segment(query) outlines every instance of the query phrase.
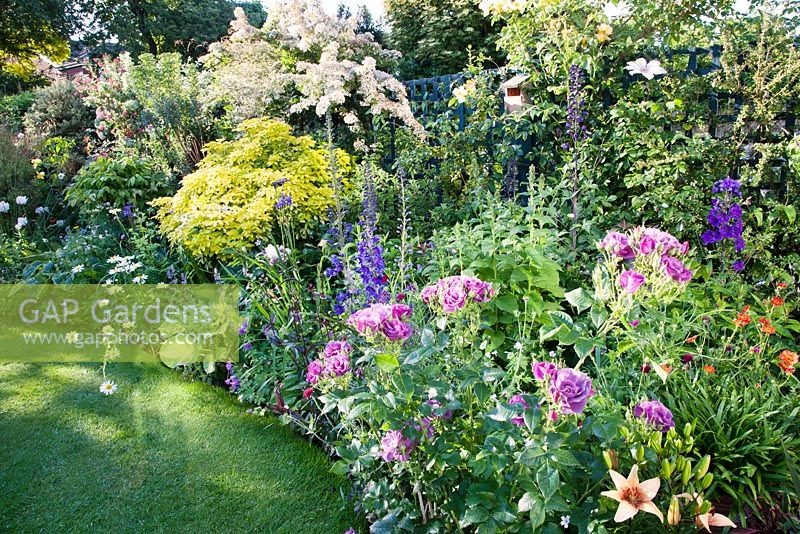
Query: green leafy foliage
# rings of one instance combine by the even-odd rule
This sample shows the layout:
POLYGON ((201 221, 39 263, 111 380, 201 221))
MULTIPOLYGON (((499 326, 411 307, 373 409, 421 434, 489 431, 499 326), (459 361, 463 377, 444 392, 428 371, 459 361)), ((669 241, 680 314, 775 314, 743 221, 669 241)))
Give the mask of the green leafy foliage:
POLYGON ((128 204, 138 210, 145 209, 149 201, 168 191, 171 185, 164 174, 157 170, 151 161, 127 156, 118 156, 113 158, 101 157, 85 166, 76 176, 73 182, 66 190, 67 201, 85 215, 105 211, 109 208, 121 209, 128 204))
MULTIPOLYGON (((234 141, 216 141, 206 145, 204 158, 196 171, 183 179, 181 187, 175 196, 162 198, 155 201, 163 231, 173 243, 180 244, 193 254, 200 256, 214 256, 222 254, 225 249, 252 248, 258 239, 267 240, 276 224, 277 211, 276 204, 283 196, 291 197, 291 204, 286 209, 300 229, 307 230, 317 223, 332 205, 333 198, 325 152, 310 137, 295 137, 286 123, 264 119, 252 119, 242 123, 239 130, 243 136, 234 141)), ((347 173, 351 167, 351 158, 339 150, 336 155, 340 172, 347 173)))
POLYGON ((40 142, 48 137, 57 136, 71 138, 83 143, 83 138, 92 121, 92 112, 77 92, 75 86, 67 80, 61 80, 37 91, 35 101, 26 112, 23 119, 26 134, 35 142, 40 142))

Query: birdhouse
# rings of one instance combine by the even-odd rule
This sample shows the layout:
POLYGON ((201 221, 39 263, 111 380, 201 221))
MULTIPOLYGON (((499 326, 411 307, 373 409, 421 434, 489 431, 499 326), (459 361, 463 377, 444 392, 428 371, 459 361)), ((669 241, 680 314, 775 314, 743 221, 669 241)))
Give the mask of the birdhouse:
POLYGON ((504 94, 504 105, 506 113, 515 113, 522 112, 526 106, 530 105, 531 101, 525 91, 524 86, 530 75, 518 74, 501 84, 500 87, 504 94))

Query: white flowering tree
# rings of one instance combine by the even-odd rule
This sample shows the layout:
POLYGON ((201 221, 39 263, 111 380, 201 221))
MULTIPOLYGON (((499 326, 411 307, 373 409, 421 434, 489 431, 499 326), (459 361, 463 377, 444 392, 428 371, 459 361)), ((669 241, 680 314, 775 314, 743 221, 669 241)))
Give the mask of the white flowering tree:
POLYGON ((418 135, 422 134, 422 127, 412 114, 403 84, 383 69, 389 67, 400 57, 397 52, 383 49, 369 33, 357 33, 355 19, 339 20, 327 14, 317 0, 293 0, 277 4, 270 12, 264 27, 258 30, 249 24, 243 11, 237 10, 229 37, 211 46, 209 54, 203 58, 209 80, 208 104, 222 103, 229 108, 231 118, 236 122, 255 116, 271 115, 291 119, 312 109, 318 117, 339 116, 353 131, 359 131, 375 116, 391 118, 410 128, 418 135))

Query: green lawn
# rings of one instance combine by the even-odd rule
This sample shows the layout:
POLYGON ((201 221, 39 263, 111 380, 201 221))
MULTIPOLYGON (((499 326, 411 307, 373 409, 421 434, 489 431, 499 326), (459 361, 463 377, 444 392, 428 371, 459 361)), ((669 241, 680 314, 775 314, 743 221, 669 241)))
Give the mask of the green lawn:
POLYGON ((99 365, 69 364, 50 365, 0 364, 0 531, 29 532, 190 532, 341 533, 356 522, 351 505, 339 495, 347 483, 329 472, 330 462, 324 453, 271 418, 243 414, 244 409, 226 392, 200 383, 185 382, 176 372, 159 367, 136 364, 109 365, 109 375, 120 385, 117 393, 107 397, 99 393, 99 365))

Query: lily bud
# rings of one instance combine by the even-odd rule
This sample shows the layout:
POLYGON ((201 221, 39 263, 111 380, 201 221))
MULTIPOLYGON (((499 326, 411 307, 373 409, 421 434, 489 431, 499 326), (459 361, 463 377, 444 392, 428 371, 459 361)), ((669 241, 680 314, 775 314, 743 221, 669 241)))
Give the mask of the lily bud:
POLYGON ((674 470, 674 465, 670 463, 670 462, 666 457, 662 461, 662 465, 661 474, 663 478, 668 479, 670 478, 674 470))
POLYGON ((667 516, 667 521, 669 525, 675 526, 679 524, 681 520, 680 504, 679 499, 676 495, 671 498, 667 516))
POLYGON ((615 450, 611 449, 603 451, 603 458, 606 465, 608 469, 618 470, 619 461, 618 456, 615 450))
POLYGON ((708 488, 711 484, 713 480, 713 474, 711 473, 707 473, 702 480, 701 485, 702 489, 708 489, 708 488))
POLYGON ((699 481, 705 476, 708 471, 710 464, 711 459, 710 455, 705 455, 699 462, 697 466, 695 476, 695 480, 699 481))
POLYGON ((691 461, 687 460, 682 473, 681 480, 684 485, 686 485, 690 479, 691 477, 692 472, 692 468, 691 461))

